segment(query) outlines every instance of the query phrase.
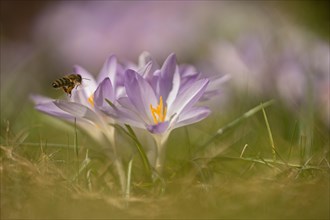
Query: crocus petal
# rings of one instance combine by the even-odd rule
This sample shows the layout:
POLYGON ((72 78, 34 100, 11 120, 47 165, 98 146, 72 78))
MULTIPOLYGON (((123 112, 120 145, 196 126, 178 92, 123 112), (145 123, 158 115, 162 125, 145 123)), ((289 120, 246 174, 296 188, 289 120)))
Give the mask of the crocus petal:
POLYGON ((155 70, 157 71, 154 71, 151 77, 147 79, 147 80, 153 89, 154 91, 158 91, 159 89, 159 84, 160 74, 160 70, 155 70))
POLYGON ((127 109, 129 109, 133 111, 134 111, 135 107, 131 102, 129 98, 127 97, 120 97, 122 98, 118 98, 117 102, 123 107, 127 109))
POLYGON ((44 102, 47 98, 40 101, 43 103, 37 104, 36 103, 35 109, 51 116, 62 119, 72 122, 76 119, 76 121, 77 125, 83 129, 91 135, 95 140, 102 141, 104 137, 104 136, 100 130, 95 129, 95 126, 88 120, 81 118, 77 118, 67 112, 64 111, 54 104, 53 100, 48 99, 52 101, 48 102, 44 102))
MULTIPOLYGON (((35 109, 51 116, 71 121, 73 121, 75 117, 71 114, 63 110, 56 105, 55 106, 54 100, 47 97, 42 96, 38 95, 31 95, 30 97, 35 104, 35 109)), ((86 123, 86 119, 82 119, 81 123, 86 123)), ((79 121, 77 118, 77 122, 79 121)))
POLYGON ((156 91, 158 95, 163 97, 163 100, 167 100, 169 94, 172 89, 173 85, 173 77, 177 67, 176 62, 176 58, 175 54, 170 54, 166 60, 165 61, 162 67, 159 81, 158 82, 157 91, 156 91))
POLYGON ((70 114, 74 117, 79 118, 83 118, 87 119, 92 122, 99 124, 101 124, 100 121, 100 120, 96 113, 87 107, 78 103, 64 101, 62 100, 57 100, 53 102, 57 107, 70 114))
POLYGON ((37 105, 38 104, 48 103, 54 101, 54 100, 47 97, 42 96, 34 94, 33 94, 29 96, 32 101, 37 105))
POLYGON ((62 110, 56 106, 53 102, 54 100, 47 97, 42 96, 38 95, 30 95, 30 99, 35 103, 35 109, 37 109, 37 110, 47 114, 53 116, 68 120, 73 119, 72 115, 62 110))
POLYGON ((98 83, 102 81, 108 76, 113 84, 114 86, 116 83, 117 63, 117 59, 115 55, 112 55, 106 60, 98 76, 97 81, 98 83))
POLYGON ((97 85, 93 76, 93 75, 88 72, 88 71, 81 67, 77 65, 75 65, 74 68, 75 73, 81 75, 83 79, 82 80, 83 83, 82 84, 83 89, 87 91, 85 92, 89 95, 91 95, 95 90, 97 86, 97 85))
POLYGON ((112 102, 114 102, 115 98, 115 94, 114 93, 112 84, 109 78, 107 76, 99 85, 94 94, 94 102, 95 106, 99 107, 103 107, 106 105, 108 105, 105 100, 106 99, 107 99, 112 102))
POLYGON ((166 101, 167 105, 167 108, 170 109, 177 96, 179 92, 181 81, 180 77, 180 73, 178 72, 177 71, 174 75, 173 79, 173 83, 172 90, 170 92, 168 97, 166 101))
POLYGON ((79 103, 83 105, 90 106, 90 104, 88 100, 91 95, 93 94, 89 92, 89 91, 84 88, 78 88, 74 90, 73 90, 70 98, 69 98, 71 102, 74 102, 79 103))
POLYGON ((125 73, 125 86, 127 94, 128 97, 139 113, 144 120, 149 123, 153 122, 152 116, 150 112, 150 105, 155 106, 159 103, 158 102, 154 92, 152 88, 148 82, 144 79, 138 73, 133 70, 128 69, 125 73))
POLYGON ((198 76, 198 72, 194 66, 187 64, 182 64, 178 66, 180 74, 183 78, 189 76, 195 75, 197 74, 198 76))
POLYGON ((37 104, 35 107, 37 110, 52 116, 67 120, 73 120, 74 118, 72 115, 64 111, 59 108, 52 102, 44 102, 46 103, 37 104))
POLYGON ((200 76, 200 74, 193 74, 195 75, 191 75, 183 77, 182 76, 181 82, 180 91, 183 91, 184 90, 192 84, 190 83, 192 83, 198 80, 200 76))
POLYGON ((167 130, 169 126, 169 122, 167 121, 165 122, 160 123, 153 125, 146 125, 147 130, 152 133, 155 134, 159 134, 163 133, 167 130))
POLYGON ((137 121, 144 125, 141 127, 144 127, 145 121, 140 115, 140 114, 135 107, 131 102, 129 98, 127 97, 121 97, 123 98, 119 98, 117 101, 120 105, 122 108, 119 107, 119 109, 121 112, 121 116, 123 117, 125 113, 125 116, 126 115, 132 120, 137 121), (123 115, 122 113, 124 112, 124 113, 123 115))
MULTIPOLYGON (((143 74, 143 78, 150 80, 150 77, 151 79, 153 73, 160 68, 158 64, 155 60, 150 54, 149 52, 144 51, 139 57, 139 62, 138 69, 140 70, 142 68, 146 66, 150 63, 150 67, 148 71, 144 71, 143 74)), ((139 70, 138 72, 140 72, 139 70)))
POLYGON ((211 112, 209 108, 205 107, 196 107, 192 108, 187 111, 183 111, 180 115, 178 119, 178 120, 173 127, 173 129, 176 128, 190 124, 195 123, 207 117, 211 112))
POLYGON ((119 115, 118 113, 117 116, 116 120, 124 124, 128 124, 133 126, 134 127, 145 129, 145 123, 143 121, 137 120, 135 119, 137 119, 134 114, 130 113, 128 112, 130 111, 121 111, 119 115))
POLYGON ((210 79, 210 82, 205 92, 200 101, 204 101, 208 100, 217 95, 223 91, 221 88, 223 88, 222 85, 223 84, 231 79, 231 76, 229 75, 225 75, 223 76, 217 76, 210 79))
POLYGON ((143 119, 138 115, 134 112, 129 109, 121 107, 122 106, 116 106, 116 108, 109 107, 101 109, 101 111, 112 118, 116 119, 117 122, 125 124, 129 124, 135 127, 141 128, 145 128, 145 123, 143 119))
POLYGON ((136 71, 145 79, 150 80, 152 77, 152 72, 153 74, 152 70, 151 72, 152 62, 148 62, 147 64, 142 67, 141 67, 136 71))
POLYGON ((138 66, 139 68, 144 66, 149 62, 153 59, 152 58, 149 52, 145 51, 143 51, 139 56, 138 66))
POLYGON ((174 102, 170 109, 168 111, 168 116, 171 117, 174 113, 177 115, 175 115, 173 120, 176 121, 175 120, 180 114, 184 109, 188 109, 194 105, 202 96, 204 93, 209 82, 209 80, 207 79, 204 79, 191 83, 191 85, 185 89, 186 90, 180 92, 174 102))

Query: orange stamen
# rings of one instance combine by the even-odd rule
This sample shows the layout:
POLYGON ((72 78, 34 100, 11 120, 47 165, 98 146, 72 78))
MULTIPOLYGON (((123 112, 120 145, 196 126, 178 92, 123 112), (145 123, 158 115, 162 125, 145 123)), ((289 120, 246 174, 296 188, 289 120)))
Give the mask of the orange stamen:
POLYGON ((155 109, 150 103, 150 110, 155 124, 166 121, 165 120, 167 111, 167 107, 165 106, 164 108, 162 96, 160 96, 160 98, 158 106, 155 109))
POLYGON ((88 99, 89 103, 94 107, 94 94, 92 94, 88 99))

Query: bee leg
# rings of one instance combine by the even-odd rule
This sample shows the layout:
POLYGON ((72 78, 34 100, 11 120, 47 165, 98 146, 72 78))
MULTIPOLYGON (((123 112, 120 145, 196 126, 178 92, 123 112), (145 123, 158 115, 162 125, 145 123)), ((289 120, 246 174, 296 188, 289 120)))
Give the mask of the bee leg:
POLYGON ((65 87, 62 87, 65 93, 69 95, 70 98, 71 96, 71 90, 73 90, 68 87, 64 86, 65 87))
POLYGON ((71 86, 68 86, 66 90, 68 91, 66 91, 68 95, 69 93, 70 98, 71 96, 71 91, 75 88, 71 86))
POLYGON ((67 87, 64 86, 62 87, 65 93, 69 93, 67 91, 67 87))

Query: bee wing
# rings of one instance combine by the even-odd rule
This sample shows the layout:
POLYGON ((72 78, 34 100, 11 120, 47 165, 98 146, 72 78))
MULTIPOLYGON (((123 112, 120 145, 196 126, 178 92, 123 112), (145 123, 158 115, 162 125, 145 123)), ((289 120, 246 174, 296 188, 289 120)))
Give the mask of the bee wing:
POLYGON ((79 88, 84 88, 88 87, 88 84, 87 84, 83 82, 75 87, 78 89, 79 88))
MULTIPOLYGON (((82 83, 77 85, 73 88, 75 88, 75 90, 80 90, 78 91, 84 90, 88 90, 89 86, 87 83, 83 82, 82 83)), ((89 94, 89 91, 84 91, 88 93, 86 94, 89 94)), ((93 92, 95 91, 90 91, 93 92)))

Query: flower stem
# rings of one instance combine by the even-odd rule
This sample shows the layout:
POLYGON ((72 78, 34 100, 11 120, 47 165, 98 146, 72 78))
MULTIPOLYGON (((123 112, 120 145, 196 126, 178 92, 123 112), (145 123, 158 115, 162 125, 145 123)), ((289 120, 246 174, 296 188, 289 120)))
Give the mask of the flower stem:
MULTIPOLYGON (((119 178, 121 189, 121 190, 123 194, 126 190, 126 181, 125 172, 123 166, 121 162, 118 158, 115 158, 114 161, 114 163, 117 169, 117 171, 119 178)), ((117 155, 114 156, 117 157, 117 155)))
POLYGON ((154 167, 159 174, 161 174, 163 170, 164 166, 165 156, 166 150, 165 152, 166 147, 165 149, 166 142, 168 138, 168 134, 163 134, 161 135, 154 135, 154 137, 156 144, 156 158, 155 165, 154 167))
POLYGON ((126 190, 126 178, 124 168, 121 160, 119 154, 118 156, 117 151, 115 143, 115 128, 113 127, 104 126, 103 128, 104 134, 108 140, 112 148, 112 152, 113 156, 114 164, 117 170, 118 178, 119 176, 119 181, 121 189, 121 193, 122 192, 124 196, 124 194, 126 190))

